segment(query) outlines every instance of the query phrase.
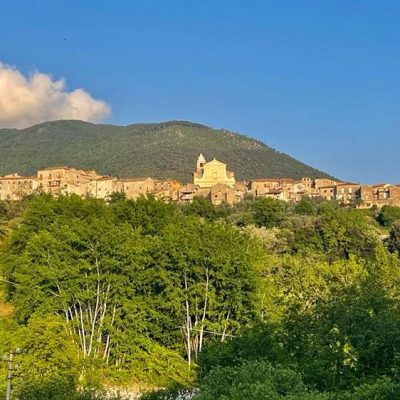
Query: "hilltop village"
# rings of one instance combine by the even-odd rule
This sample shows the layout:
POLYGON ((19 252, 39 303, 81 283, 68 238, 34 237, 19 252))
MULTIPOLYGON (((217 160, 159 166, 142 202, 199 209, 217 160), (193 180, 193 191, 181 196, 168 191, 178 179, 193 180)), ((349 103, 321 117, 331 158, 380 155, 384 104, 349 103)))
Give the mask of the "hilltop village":
POLYGON ((207 162, 202 153, 198 158, 192 183, 182 184, 175 180, 158 180, 150 177, 136 178, 122 178, 100 175, 95 170, 85 170, 67 167, 57 167, 45 168, 38 170, 36 176, 21 176, 17 173, 0 177, 0 200, 17 200, 25 196, 37 193, 70 194, 106 199, 114 193, 123 193, 128 199, 133 199, 150 194, 170 202, 190 203, 197 196, 208 198, 215 206, 223 203, 234 204, 243 200, 245 196, 272 198, 290 202, 298 202, 303 196, 318 197, 328 200, 334 200, 345 206, 353 205, 362 208, 368 208, 374 206, 381 207, 385 205, 400 206, 400 185, 395 185, 384 183, 373 185, 365 185, 322 178, 314 179, 307 177, 297 180, 286 178, 275 178, 255 179, 248 182, 236 180, 233 172, 227 170, 227 165, 215 159, 207 162))

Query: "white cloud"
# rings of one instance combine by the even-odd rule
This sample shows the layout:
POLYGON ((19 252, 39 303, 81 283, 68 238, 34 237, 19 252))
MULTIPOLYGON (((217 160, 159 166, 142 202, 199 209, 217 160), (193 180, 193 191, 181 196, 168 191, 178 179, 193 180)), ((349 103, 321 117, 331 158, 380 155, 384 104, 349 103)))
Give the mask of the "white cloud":
POLYGON ((4 64, 0 62, 0 128, 9 127, 22 128, 48 120, 73 119, 95 122, 104 121, 111 113, 110 107, 103 101, 92 98, 90 94, 81 88, 67 92, 64 79, 53 80, 51 76, 43 73, 36 72, 27 77, 15 68, 4 64))

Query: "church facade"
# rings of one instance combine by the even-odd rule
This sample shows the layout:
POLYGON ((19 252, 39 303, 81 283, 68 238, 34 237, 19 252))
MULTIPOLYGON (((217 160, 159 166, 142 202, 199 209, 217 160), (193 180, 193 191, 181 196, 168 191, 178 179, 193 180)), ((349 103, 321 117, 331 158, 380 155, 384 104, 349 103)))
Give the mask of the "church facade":
POLYGON ((225 185, 231 188, 235 186, 236 181, 233 172, 227 170, 227 165, 215 159, 215 158, 211 161, 207 162, 201 153, 197 161, 197 166, 196 171, 193 175, 193 184, 199 186, 200 189, 210 189, 214 186, 220 184, 225 185))

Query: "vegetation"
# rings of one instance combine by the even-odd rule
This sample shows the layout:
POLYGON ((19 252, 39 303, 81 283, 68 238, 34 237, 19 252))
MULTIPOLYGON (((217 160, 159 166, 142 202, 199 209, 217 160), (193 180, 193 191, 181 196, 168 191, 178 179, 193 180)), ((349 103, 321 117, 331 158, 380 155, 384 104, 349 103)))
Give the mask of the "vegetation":
POLYGON ((0 174, 17 172, 25 174, 34 174, 37 169, 47 166, 64 165, 97 170, 101 173, 119 176, 149 176, 157 178, 172 178, 185 182, 191 181, 196 159, 200 153, 211 159, 215 157, 228 164, 229 168, 234 171, 238 179, 251 179, 267 177, 286 177, 299 178, 303 176, 316 177, 326 177, 327 175, 267 146, 261 142, 242 135, 224 130, 215 130, 205 126, 189 122, 175 121, 156 124, 136 124, 127 126, 97 125, 81 121, 55 121, 43 123, 23 130, 9 129, 0 129, 0 174))
POLYGON ((71 196, 55 198, 41 194, 18 202, 0 202, 0 221, 3 231, 0 257, 3 288, 2 305, 9 310, 0 315, 0 355, 20 347, 18 375, 13 381, 15 393, 21 398, 32 400, 51 399, 102 400, 106 395, 101 386, 137 385, 147 391, 142 400, 203 400, 276 399, 323 400, 394 399, 400 397, 400 255, 400 221, 386 215, 396 215, 396 210, 362 210, 341 208, 333 203, 304 199, 296 205, 269 199, 249 199, 233 207, 223 205, 214 208, 200 198, 189 205, 168 204, 150 197, 131 201, 115 195, 107 205, 101 200, 71 196))

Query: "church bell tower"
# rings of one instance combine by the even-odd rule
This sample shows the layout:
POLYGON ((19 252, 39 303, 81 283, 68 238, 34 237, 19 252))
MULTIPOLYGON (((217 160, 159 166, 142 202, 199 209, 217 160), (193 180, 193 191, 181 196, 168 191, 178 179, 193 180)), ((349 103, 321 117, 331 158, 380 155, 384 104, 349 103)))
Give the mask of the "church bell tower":
POLYGON ((200 173, 203 171, 204 165, 206 162, 206 160, 202 154, 200 154, 197 160, 197 166, 196 170, 199 174, 200 173))

